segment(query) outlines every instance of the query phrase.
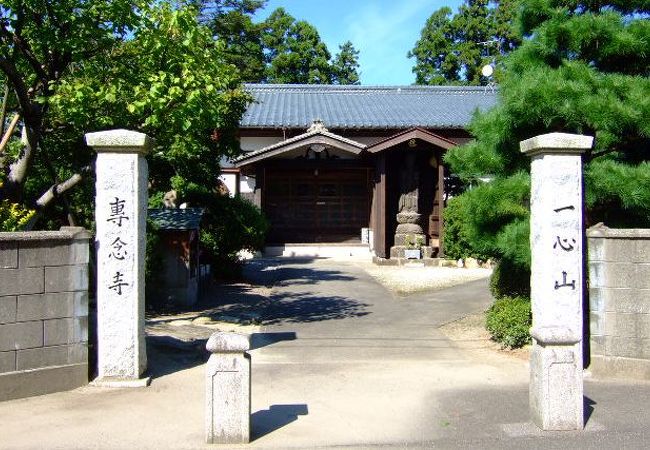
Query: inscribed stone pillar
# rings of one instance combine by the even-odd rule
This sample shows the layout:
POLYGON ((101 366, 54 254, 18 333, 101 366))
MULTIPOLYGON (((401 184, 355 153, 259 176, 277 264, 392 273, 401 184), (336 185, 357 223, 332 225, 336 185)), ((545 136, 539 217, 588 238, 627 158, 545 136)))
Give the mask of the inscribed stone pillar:
POLYGON ((206 443, 238 444, 250 442, 251 382, 251 363, 250 356, 247 352, 250 348, 250 336, 235 333, 217 332, 212 335, 206 344, 206 348, 211 354, 206 366, 206 443))
POLYGON ((144 272, 148 169, 145 156, 152 146, 152 141, 146 134, 125 130, 113 130, 86 134, 86 143, 97 152, 96 167, 96 199, 95 212, 96 224, 97 278, 98 378, 94 384, 108 386, 139 386, 147 384, 148 379, 140 379, 140 375, 146 370, 147 362, 144 333, 144 272))
POLYGON ((531 277, 531 296, 533 317, 530 389, 530 408, 533 421, 543 430, 578 430, 584 427, 583 396, 583 373, 582 348, 583 326, 583 208, 582 154, 592 146, 593 137, 558 133, 550 133, 521 142, 521 151, 531 157, 531 222, 530 237, 532 254, 531 277))

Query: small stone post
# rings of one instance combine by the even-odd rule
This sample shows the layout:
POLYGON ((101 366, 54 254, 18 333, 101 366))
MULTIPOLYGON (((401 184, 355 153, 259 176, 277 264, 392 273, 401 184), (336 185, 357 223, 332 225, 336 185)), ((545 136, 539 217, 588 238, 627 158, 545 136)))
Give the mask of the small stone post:
POLYGON ((144 333, 144 261, 145 257, 148 171, 145 155, 154 143, 146 134, 125 130, 112 130, 86 134, 86 143, 97 152, 96 167, 96 196, 95 215, 96 219, 98 350, 98 377, 93 384, 102 386, 135 387, 148 385, 149 378, 140 379, 147 366, 147 360, 144 333))
POLYGON ((250 348, 250 336, 235 333, 217 332, 212 335, 208 341, 206 347, 211 354, 207 363, 206 376, 206 443, 237 444, 250 442, 251 388, 251 363, 250 356, 247 352, 250 348))
POLYGON ((579 430, 584 428, 582 343, 583 333, 583 242, 584 238, 583 210, 582 154, 592 146, 593 137, 558 133, 551 133, 523 141, 520 145, 521 151, 532 158, 531 173, 531 223, 530 236, 532 255, 531 280, 531 295, 533 318, 531 333, 533 340, 530 367, 530 408, 533 421, 541 430, 579 430))

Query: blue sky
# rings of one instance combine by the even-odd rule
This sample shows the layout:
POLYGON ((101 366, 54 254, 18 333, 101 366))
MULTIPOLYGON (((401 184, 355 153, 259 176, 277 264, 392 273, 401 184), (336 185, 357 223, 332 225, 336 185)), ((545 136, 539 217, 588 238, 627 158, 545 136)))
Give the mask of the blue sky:
POLYGON ((407 52, 413 48, 428 17, 436 10, 443 6, 450 6, 455 12, 462 0, 435 1, 429 0, 268 0, 266 7, 256 15, 258 20, 262 20, 278 7, 282 7, 297 20, 306 20, 317 28, 322 39, 327 45, 332 55, 337 54, 339 45, 349 39, 359 51, 361 83, 365 85, 410 85, 416 80, 411 70, 415 61, 406 57, 407 52))

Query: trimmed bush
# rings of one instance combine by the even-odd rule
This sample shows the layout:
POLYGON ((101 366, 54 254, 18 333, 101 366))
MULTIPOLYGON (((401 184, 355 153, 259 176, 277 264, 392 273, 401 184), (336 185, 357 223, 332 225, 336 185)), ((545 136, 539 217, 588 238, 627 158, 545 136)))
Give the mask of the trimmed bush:
POLYGON ((457 259, 461 258, 464 259, 469 257, 481 260, 485 260, 490 259, 488 255, 476 249, 471 243, 469 237, 469 231, 467 227, 471 218, 470 214, 468 210, 466 196, 462 196, 452 198, 448 201, 443 212, 444 221, 443 238, 445 254, 447 258, 457 259))
POLYGON ((528 267, 520 265, 506 258, 502 258, 498 263, 494 269, 490 279, 490 291, 493 296, 498 299, 505 297, 523 297, 530 298, 530 271, 528 267))
POLYGON ((519 297, 505 297, 496 300, 486 313, 486 327, 494 341, 501 343, 503 348, 516 348, 521 347, 531 341, 530 332, 532 321, 531 304, 529 298, 519 297))
POLYGON ((213 195, 203 197, 202 205, 206 207, 204 222, 200 237, 201 244, 205 252, 203 259, 213 265, 213 273, 220 278, 237 278, 241 271, 241 263, 238 253, 242 250, 253 252, 262 249, 269 226, 268 221, 259 208, 247 200, 240 197, 232 198, 226 195, 213 195))

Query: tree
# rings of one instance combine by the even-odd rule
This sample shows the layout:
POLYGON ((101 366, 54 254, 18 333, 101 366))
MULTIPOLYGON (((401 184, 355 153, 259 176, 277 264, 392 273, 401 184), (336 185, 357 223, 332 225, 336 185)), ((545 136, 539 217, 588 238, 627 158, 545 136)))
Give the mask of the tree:
POLYGON ((467 0, 460 7, 458 13, 454 15, 449 7, 444 7, 434 12, 428 19, 414 48, 406 55, 416 60, 413 71, 416 75, 416 84, 486 84, 489 80, 481 74, 481 68, 487 64, 496 64, 507 54, 518 46, 520 41, 512 24, 518 0, 502 0, 498 1, 480 0, 467 0))
POLYGON ((358 69, 359 67, 358 59, 359 51, 355 49, 351 41, 346 41, 345 43, 339 46, 339 52, 336 56, 332 64, 332 81, 334 84, 347 85, 353 85, 360 84, 358 69))
MULTIPOLYGON (((237 151, 235 130, 248 98, 241 88, 236 70, 224 61, 222 43, 214 40, 210 31, 198 23, 196 11, 189 8, 173 9, 170 4, 158 2, 152 6, 140 5, 140 14, 130 18, 129 32, 118 35, 113 31, 95 31, 99 37, 80 41, 77 36, 92 35, 91 31, 77 30, 64 20, 71 12, 49 8, 42 13, 55 31, 60 22, 71 28, 56 41, 40 28, 28 34, 27 45, 53 57, 73 48, 73 54, 60 62, 46 87, 37 75, 26 71, 24 62, 18 61, 15 67, 25 71, 24 77, 11 81, 17 92, 28 81, 40 88, 42 93, 18 109, 25 118, 26 129, 32 140, 16 161, 25 166, 23 153, 32 153, 19 190, 10 177, 4 187, 6 193, 19 192, 24 204, 42 208, 60 198, 61 187, 66 189, 84 179, 82 169, 90 166, 91 155, 82 142, 85 132, 111 128, 128 128, 148 133, 156 139, 157 146, 149 158, 152 193, 192 182, 208 187, 215 185, 218 171, 215 163, 225 154, 234 155, 237 151), (47 176, 65 181, 38 198, 47 176), (110 38, 100 48, 95 41, 107 34, 110 38), (27 120, 32 111, 27 108, 36 108, 36 119, 27 120), (51 16, 53 10, 62 16, 51 16)), ((77 203, 73 212, 84 214, 88 224, 92 201, 92 187, 85 183, 85 188, 73 194, 77 203)), ((95 26, 94 17, 82 1, 78 14, 81 25, 95 26)), ((108 2, 115 8, 118 2, 108 2)), ((35 11, 23 11, 27 16, 35 11)))
POLYGON ((55 125, 71 127, 74 135, 91 126, 98 128, 115 128, 124 127, 145 132, 156 139, 156 147, 149 159, 151 180, 154 190, 168 190, 175 183, 194 183, 209 187, 216 186, 218 175, 217 163, 222 155, 236 156, 238 149, 235 137, 238 122, 249 99, 241 87, 237 71, 225 61, 223 43, 214 40, 209 29, 198 23, 196 11, 189 9, 172 9, 170 5, 162 4, 147 9, 135 27, 133 38, 114 48, 109 57, 94 58, 62 82, 51 103, 56 106, 55 125))
POLYGON ((89 2, 81 0, 44 1, 40 0, 6 0, 0 8, 0 67, 17 102, 16 111, 23 123, 23 145, 18 154, 3 157, 3 180, 0 189, 0 197, 15 202, 23 200, 25 185, 34 163, 38 160, 51 186, 36 202, 42 207, 78 182, 79 176, 61 180, 53 162, 59 157, 42 145, 48 128, 49 100, 58 88, 58 83, 74 66, 82 63, 85 59, 109 50, 129 33, 131 24, 136 20, 137 1, 122 0, 89 2))
POLYGON ((465 211, 471 211, 464 219, 473 246, 520 269, 529 270, 528 215, 530 160, 519 152, 519 142, 536 135, 555 131, 595 136, 594 148, 585 155, 587 226, 603 221, 608 226, 650 227, 650 152, 650 78, 650 55, 647 51, 650 26, 646 18, 650 11, 647 1, 611 1, 537 0, 522 3, 520 20, 525 39, 521 47, 504 59, 505 66, 499 89, 499 105, 489 112, 477 114, 469 128, 476 138, 473 142, 449 151, 445 159, 453 171, 465 179, 472 179, 478 175, 493 174, 494 181, 464 193, 465 211))
POLYGON ((332 82, 332 69, 330 65, 331 56, 325 44, 321 40, 317 30, 312 25, 305 21, 297 21, 282 8, 278 8, 264 21, 262 41, 264 45, 267 65, 266 81, 274 83, 309 84, 323 84, 332 82))
POLYGON ((214 36, 218 38, 225 44, 224 57, 227 62, 234 65, 239 71, 242 82, 259 82, 264 79, 265 63, 261 35, 261 25, 253 22, 253 15, 266 4, 266 0, 218 0, 214 1, 198 0, 193 0, 189 2, 199 8, 201 21, 210 28, 214 36))

